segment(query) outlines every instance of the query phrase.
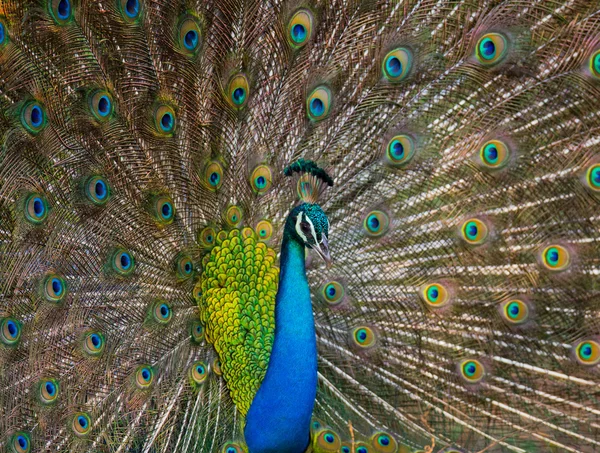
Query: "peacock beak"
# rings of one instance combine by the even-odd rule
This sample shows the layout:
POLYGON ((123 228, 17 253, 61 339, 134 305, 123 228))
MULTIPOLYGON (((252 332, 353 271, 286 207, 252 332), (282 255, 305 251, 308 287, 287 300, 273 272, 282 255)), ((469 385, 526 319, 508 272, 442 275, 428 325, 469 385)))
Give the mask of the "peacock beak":
POLYGON ((329 247, 327 237, 323 234, 321 243, 317 243, 313 248, 326 263, 327 268, 331 267, 332 263, 332 259, 330 255, 329 247))

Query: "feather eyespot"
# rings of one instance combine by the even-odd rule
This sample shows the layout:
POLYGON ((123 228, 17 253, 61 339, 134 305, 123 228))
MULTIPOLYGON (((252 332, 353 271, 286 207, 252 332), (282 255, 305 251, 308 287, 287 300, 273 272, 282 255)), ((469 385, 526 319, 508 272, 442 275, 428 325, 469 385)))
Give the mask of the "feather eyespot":
POLYGON ((199 385, 203 384, 207 380, 208 376, 208 368, 205 363, 201 361, 198 361, 193 363, 190 369, 190 376, 194 384, 199 385))
POLYGON ((154 320, 160 324, 167 324, 171 321, 173 313, 171 306, 167 302, 163 300, 158 300, 152 305, 151 312, 152 316, 154 320))
POLYGON ((506 38, 503 34, 497 33, 489 33, 482 36, 477 43, 476 48, 476 56, 479 62, 484 66, 492 66, 497 64, 505 58, 508 50, 508 43, 506 38))
POLYGON ((597 341, 591 340, 587 340, 581 341, 574 345, 575 357, 577 361, 581 364, 585 366, 592 366, 596 365, 600 363, 600 345, 597 341))
POLYGON ((320 121, 324 119, 329 115, 331 106, 332 96, 330 89, 325 86, 319 86, 313 90, 307 98, 306 104, 307 112, 309 119, 313 121, 320 121))
POLYGON ((510 325, 519 325, 523 324, 529 320, 530 314, 530 309, 528 305, 525 301, 518 299, 511 299, 501 304, 501 314, 504 320, 510 325))
POLYGON ((124 19, 129 22, 134 22, 139 18, 141 11, 141 5, 139 0, 119 0, 119 4, 121 13, 124 19))
POLYGON ((96 119, 100 121, 104 121, 109 118, 113 111, 113 101, 111 95, 106 91, 98 90, 93 93, 89 98, 89 107, 91 112, 96 119))
POLYGON ((263 194, 267 192, 270 188, 272 184, 272 174, 271 170, 268 166, 264 165, 260 165, 254 169, 251 175, 250 180, 251 185, 254 191, 258 194, 263 194))
POLYGON ((215 245, 216 233, 213 227, 206 227, 201 230, 198 237, 198 241, 203 247, 207 248, 211 248, 215 245))
POLYGON ((221 376, 222 374, 221 362, 219 358, 217 357, 213 360, 212 365, 212 370, 216 375, 221 376))
POLYGON ((73 11, 72 5, 70 0, 51 0, 48 4, 50 11, 51 15, 56 23, 59 25, 65 25, 72 19, 73 11))
POLYGON ((226 223, 231 227, 234 227, 238 225, 242 222, 242 212, 240 207, 234 205, 229 207, 226 211, 225 216, 226 223))
POLYGON ((506 143, 499 140, 492 140, 485 143, 480 149, 479 155, 480 163, 483 167, 492 170, 497 170, 505 167, 509 160, 510 154, 510 150, 506 143))
POLYGON ((367 214, 363 221, 363 228, 366 234, 371 237, 379 237, 383 235, 388 231, 390 220, 388 215, 383 211, 378 210, 374 210, 367 214))
POLYGON ((45 197, 39 194, 34 193, 29 195, 26 199, 25 204, 25 217, 30 223, 35 224, 39 224, 43 223, 46 219, 49 211, 48 204, 45 197))
POLYGON ((375 346, 376 342, 376 337, 374 331, 370 328, 366 326, 360 326, 352 330, 352 340, 355 345, 361 348, 369 348, 375 346))
POLYGON ((124 249, 120 248, 115 250, 111 257, 110 264, 113 271, 122 276, 126 276, 131 274, 135 268, 135 261, 132 255, 124 249))
POLYGON ((410 72, 412 65, 412 54, 408 49, 401 47, 388 52, 383 60, 382 69, 385 78, 391 82, 399 82, 405 79, 410 72))
POLYGON ((340 450, 343 453, 351 453, 351 446, 346 443, 343 443, 340 450))
POLYGON ((190 55, 194 55, 199 49, 201 45, 201 32, 200 27, 196 19, 191 17, 188 17, 183 20, 180 25, 178 34, 179 46, 183 53, 190 55))
POLYGON ((360 442, 355 442, 355 453, 370 453, 370 449, 368 445, 364 442, 362 442, 358 441, 360 442))
POLYGON ((22 125, 30 134, 35 135, 42 131, 45 127, 47 123, 46 113, 44 107, 38 101, 30 101, 25 103, 21 110, 20 119, 22 125))
POLYGON ((0 47, 4 46, 8 41, 8 35, 6 26, 3 20, 0 19, 0 47))
POLYGON ((242 73, 238 73, 231 78, 228 84, 227 93, 227 97, 229 102, 234 108, 239 109, 245 106, 248 100, 249 96, 249 83, 246 75, 242 73))
POLYGON ((600 164, 594 164, 587 169, 586 176, 586 182, 589 188, 595 192, 600 192, 600 164))
POLYGON ((0 318, 0 340, 4 345, 9 346, 13 346, 17 344, 20 339, 22 327, 20 322, 13 318, 0 318))
POLYGON ((64 279, 60 276, 56 274, 50 274, 45 277, 43 284, 43 294, 45 299, 50 302, 54 303, 58 303, 62 301, 66 297, 67 291, 66 285, 64 279))
POLYGON ((448 290, 444 284, 435 282, 424 286, 420 294, 423 301, 429 306, 433 308, 439 308, 445 306, 450 300, 450 295, 448 290))
POLYGON ((38 395, 41 403, 45 405, 49 405, 55 403, 58 398, 59 394, 59 385, 57 381, 53 379, 42 379, 38 385, 38 395))
POLYGON ((570 264, 570 254, 568 250, 564 247, 560 245, 557 244, 546 247, 543 251, 541 256, 541 260, 544 267, 549 270, 558 272, 564 270, 568 268, 570 264))
POLYGON ((339 304, 343 300, 345 293, 345 288, 340 282, 336 281, 329 281, 322 286, 321 293, 323 300, 328 303, 332 305, 339 304))
POLYGON ((166 136, 164 137, 172 136, 175 131, 176 127, 176 116, 175 112, 173 108, 167 105, 159 105, 154 112, 154 123, 156 131, 159 135, 166 136))
POLYGON ((331 429, 324 429, 317 433, 315 441, 316 446, 320 452, 338 452, 341 445, 341 441, 339 435, 331 429))
POLYGON ((589 62, 589 67, 592 75, 597 78, 600 79, 600 50, 597 50, 596 52, 591 55, 589 62))
POLYGON ((483 378, 485 374, 485 369, 482 363, 475 359, 467 359, 459 362, 459 369, 461 377, 468 383, 472 384, 480 382, 483 378))
POLYGON ((20 431, 13 434, 10 439, 9 443, 10 451, 13 453, 29 453, 31 450, 31 443, 29 434, 25 432, 20 431))
POLYGON ((198 321, 194 321, 191 326, 191 337, 193 342, 197 344, 201 343, 204 339, 204 328, 202 324, 198 321))
POLYGON ((96 357, 101 355, 105 348, 105 341, 104 337, 101 333, 95 332, 90 332, 85 335, 83 342, 83 350, 87 355, 96 357))
POLYGON ((488 226, 481 220, 476 218, 472 218, 465 221, 461 228, 461 233, 462 237, 468 244, 473 245, 481 245, 487 240, 489 232, 488 226))
POLYGON ((257 223, 255 230, 258 236, 259 241, 265 242, 270 240, 273 234, 273 228, 272 224, 269 220, 263 219, 257 223))
POLYGON ((151 387, 154 381, 154 377, 155 375, 154 370, 151 366, 145 365, 141 365, 143 366, 138 367, 135 373, 135 383, 139 390, 145 390, 151 387))
POLYGON ((415 144, 413 139, 407 135, 401 134, 393 137, 388 143, 386 147, 386 156, 387 162, 391 165, 400 167, 405 165, 411 161, 415 152, 415 144))
POLYGON ((95 205, 100 206, 105 205, 108 201, 110 197, 110 187, 107 182, 103 177, 99 176, 93 176, 88 179, 84 185, 84 193, 86 197, 89 201, 95 205))
POLYGON ((287 28, 288 32, 288 41, 291 47, 298 49, 307 44, 311 38, 313 27, 313 16, 311 12, 305 9, 300 9, 294 14, 290 20, 287 28))
POLYGON ((79 437, 86 436, 91 430, 91 418, 87 413, 83 412, 77 412, 73 417, 71 425, 73 431, 75 435, 79 437))
POLYGON ((241 445, 238 444, 233 442, 227 442, 223 447, 221 451, 223 453, 245 453, 245 452, 241 445))
POLYGON ((175 217, 175 208, 172 200, 169 196, 165 195, 160 195, 152 198, 152 213, 156 221, 161 225, 168 225, 172 223, 175 217))
POLYGON ((396 441, 392 435, 386 432, 377 432, 371 437, 371 441, 374 447, 376 452, 381 453, 396 453, 398 450, 398 445, 396 441))
POLYGON ((191 257, 187 254, 183 254, 178 257, 176 261, 176 267, 177 275, 178 279, 183 280, 187 280, 193 275, 194 267, 191 257))
POLYGON ((215 161, 209 163, 206 167, 204 174, 206 185, 210 190, 215 191, 219 189, 222 185, 223 173, 223 169, 220 163, 215 161))

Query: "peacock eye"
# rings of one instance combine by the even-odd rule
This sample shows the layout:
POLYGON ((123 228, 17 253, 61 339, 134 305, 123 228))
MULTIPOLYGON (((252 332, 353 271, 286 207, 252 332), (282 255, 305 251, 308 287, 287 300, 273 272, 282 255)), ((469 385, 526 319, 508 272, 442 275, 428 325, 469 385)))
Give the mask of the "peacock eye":
POLYGON ((301 228, 303 232, 310 232, 310 225, 308 223, 304 222, 301 223, 301 228))

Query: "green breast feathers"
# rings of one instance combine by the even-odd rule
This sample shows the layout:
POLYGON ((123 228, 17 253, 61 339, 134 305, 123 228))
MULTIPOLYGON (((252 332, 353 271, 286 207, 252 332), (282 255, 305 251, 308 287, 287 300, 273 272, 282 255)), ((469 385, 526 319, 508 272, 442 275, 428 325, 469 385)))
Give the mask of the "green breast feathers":
POLYGON ((222 372, 233 400, 241 414, 245 416, 265 375, 273 345, 275 322, 274 312, 279 270, 276 266, 276 253, 258 240, 257 236, 251 228, 245 228, 241 231, 236 229, 228 232, 222 231, 217 235, 216 245, 203 259, 203 272, 194 292, 200 309, 200 317, 205 326, 207 341, 213 344, 220 358, 222 372))

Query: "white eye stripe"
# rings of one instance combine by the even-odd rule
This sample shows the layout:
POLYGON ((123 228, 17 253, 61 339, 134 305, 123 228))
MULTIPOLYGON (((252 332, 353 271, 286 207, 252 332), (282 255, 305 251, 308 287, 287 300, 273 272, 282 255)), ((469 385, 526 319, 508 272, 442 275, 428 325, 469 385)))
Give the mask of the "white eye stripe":
POLYGON ((313 223, 309 217, 307 216, 306 220, 307 220, 309 224, 311 229, 311 233, 315 244, 318 244, 316 232, 314 227, 313 223))
POLYGON ((306 244, 307 241, 308 243, 306 235, 302 232, 301 224, 304 213, 302 212, 301 211, 297 218, 295 227, 298 234, 306 244))

